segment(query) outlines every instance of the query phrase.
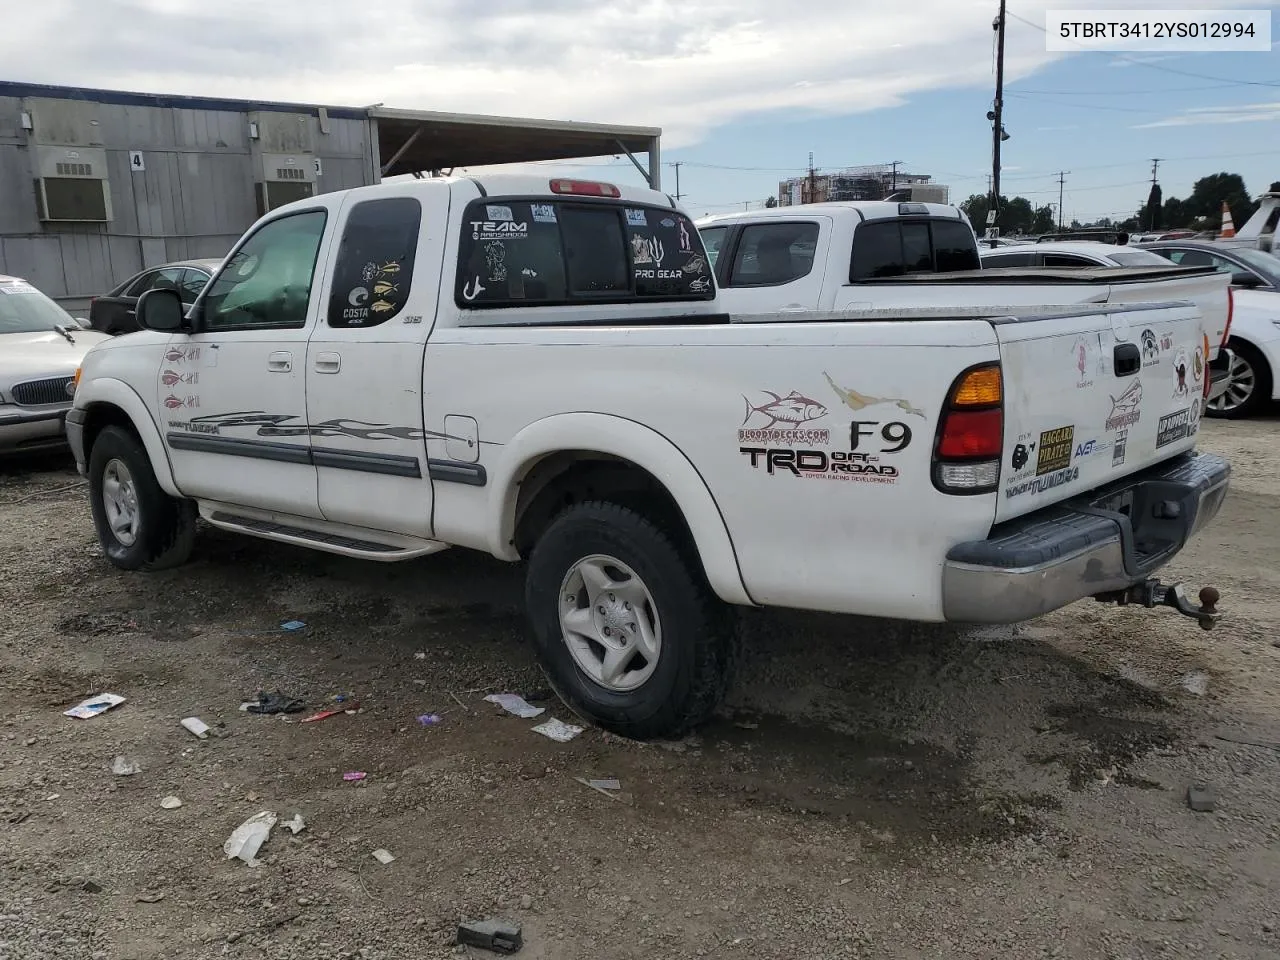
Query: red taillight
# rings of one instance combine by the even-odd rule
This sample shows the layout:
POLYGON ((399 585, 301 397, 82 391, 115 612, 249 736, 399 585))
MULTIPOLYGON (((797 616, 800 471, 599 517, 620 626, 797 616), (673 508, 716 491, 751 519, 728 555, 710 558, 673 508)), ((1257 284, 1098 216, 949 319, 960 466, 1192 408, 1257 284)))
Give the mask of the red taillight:
POLYGON ((939 438, 937 454, 939 458, 999 458, 1003 445, 1003 424, 1002 409, 997 408, 975 412, 959 411, 949 413, 944 420, 944 429, 939 438))
POLYGON ((573 195, 621 198, 620 190, 614 185, 601 182, 558 179, 550 181, 550 188, 553 193, 561 195, 573 195))
POLYGON ((1234 294, 1232 288, 1228 286, 1228 306, 1226 323, 1220 345, 1224 349, 1227 345, 1233 318, 1234 310, 1234 294))
POLYGON ((1210 394, 1212 379, 1211 372, 1208 366, 1209 350, 1209 339, 1206 333, 1203 337, 1203 358, 1199 354, 1199 350, 1195 361, 1197 368, 1197 373, 1203 377, 1203 396, 1206 401, 1210 394))
POLYGON ((948 394, 939 422, 934 450, 932 474, 935 487, 943 492, 953 494, 975 494, 992 492, 998 485, 1003 447, 1003 388, 1000 364, 984 364, 966 370, 956 378, 948 394))

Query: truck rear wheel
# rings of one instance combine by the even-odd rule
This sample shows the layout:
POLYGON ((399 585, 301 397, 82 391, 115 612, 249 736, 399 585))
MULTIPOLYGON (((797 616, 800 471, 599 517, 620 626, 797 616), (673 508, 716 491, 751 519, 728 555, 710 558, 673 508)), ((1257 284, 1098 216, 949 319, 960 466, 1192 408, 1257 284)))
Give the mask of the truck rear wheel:
POLYGON ((730 677, 736 638, 735 617, 710 589, 696 560, 682 552, 668 535, 636 511, 611 503, 589 502, 571 507, 555 519, 535 544, 529 560, 526 582, 526 604, 541 664, 556 692, 576 713, 615 733, 635 739, 679 736, 707 719, 723 696, 730 677))
POLYGON ((88 474, 93 519, 104 554, 113 565, 126 570, 159 570, 180 565, 188 559, 193 548, 196 525, 196 512, 193 502, 171 498, 159 485, 146 452, 135 435, 117 426, 107 426, 96 438, 89 457, 88 474))

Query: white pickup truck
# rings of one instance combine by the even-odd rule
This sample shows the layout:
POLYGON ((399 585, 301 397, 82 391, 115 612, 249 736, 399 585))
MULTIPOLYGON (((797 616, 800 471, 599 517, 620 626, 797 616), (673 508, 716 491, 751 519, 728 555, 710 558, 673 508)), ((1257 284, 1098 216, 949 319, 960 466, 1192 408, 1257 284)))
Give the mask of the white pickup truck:
POLYGON ((249 230, 189 311, 170 290, 148 291, 136 307, 142 330, 94 347, 83 361, 67 426, 107 560, 126 570, 181 564, 192 550, 197 515, 223 529, 371 560, 403 560, 461 545, 527 564, 526 601, 537 652, 554 687, 577 713, 633 738, 676 734, 706 719, 724 690, 736 647, 731 605, 772 605, 927 621, 1018 622, 1086 597, 1173 607, 1208 628, 1217 620, 1216 591, 1202 590, 1199 606, 1151 576, 1217 513, 1228 486, 1229 464, 1194 452, 1207 345, 1196 309, 1184 305, 1075 306, 1047 314, 734 323, 722 310, 697 228, 665 194, 598 183, 497 176, 432 179, 327 194, 273 210, 249 230))
POLYGON ((851 319, 873 319, 909 308, 951 317, 1012 311, 1020 316, 1057 312, 1063 305, 1140 303, 1185 301, 1197 304, 1213 358, 1227 338, 1231 310, 1230 279, 1207 266, 1173 270, 1166 266, 1109 266, 1053 265, 982 269, 975 234, 961 210, 954 205, 872 201, 824 203, 714 215, 696 221, 716 272, 721 308, 742 322, 757 317, 773 320, 813 312, 835 312, 851 319))

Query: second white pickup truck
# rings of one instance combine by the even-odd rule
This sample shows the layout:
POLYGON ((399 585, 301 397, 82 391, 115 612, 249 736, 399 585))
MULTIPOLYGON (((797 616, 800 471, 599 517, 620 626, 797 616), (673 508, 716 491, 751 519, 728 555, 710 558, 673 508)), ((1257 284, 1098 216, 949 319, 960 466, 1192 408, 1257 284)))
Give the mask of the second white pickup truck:
POLYGON ((67 427, 107 560, 128 570, 181 564, 193 549, 196 517, 227 530, 371 560, 403 560, 461 545, 527 564, 526 599, 535 646, 553 687, 580 715, 633 738, 676 734, 706 719, 723 693, 736 648, 729 605, 773 605, 926 621, 1019 622, 1085 597, 1174 607, 1208 628, 1217 620, 1216 591, 1202 591, 1199 606, 1152 578, 1217 512, 1228 487, 1229 464, 1194 452, 1209 344, 1194 306, 1150 304, 982 316, 733 323, 720 307, 707 253, 691 220, 664 194, 591 182, 490 177, 431 179, 327 194, 273 210, 250 229, 189 311, 170 290, 148 291, 137 305, 142 330, 94 347, 84 359, 67 427))

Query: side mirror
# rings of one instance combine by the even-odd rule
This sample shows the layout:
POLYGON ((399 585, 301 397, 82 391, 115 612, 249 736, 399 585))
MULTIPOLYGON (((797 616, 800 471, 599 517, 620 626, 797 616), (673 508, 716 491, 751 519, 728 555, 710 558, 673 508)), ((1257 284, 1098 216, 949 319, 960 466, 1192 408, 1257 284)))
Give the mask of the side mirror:
POLYGON ((177 291, 172 289, 154 288, 143 293, 137 302, 135 316, 138 323, 144 329, 166 332, 174 332, 183 328, 186 310, 177 291))
POLYGON ((1241 272, 1233 272, 1231 284, 1236 287, 1246 289, 1253 289, 1263 285, 1263 281, 1259 277, 1251 273, 1241 272))

